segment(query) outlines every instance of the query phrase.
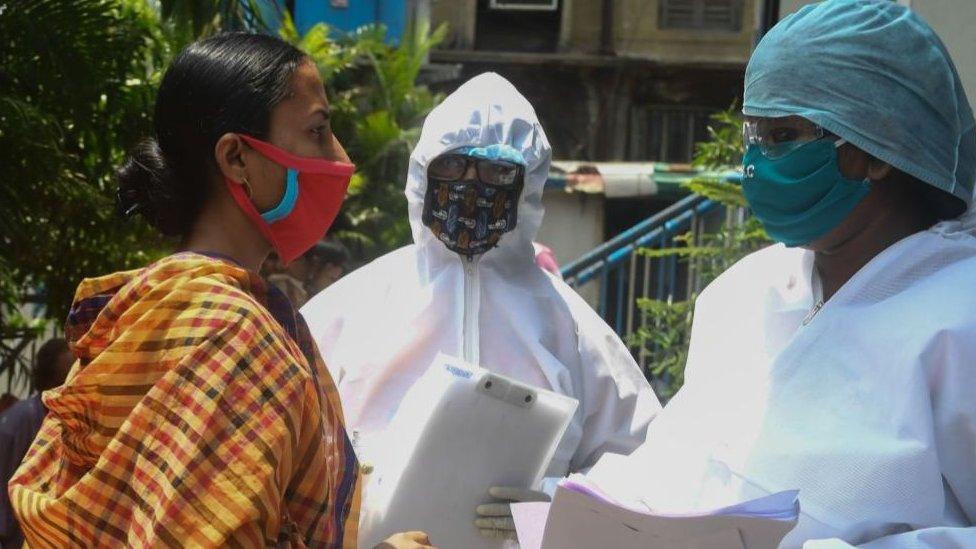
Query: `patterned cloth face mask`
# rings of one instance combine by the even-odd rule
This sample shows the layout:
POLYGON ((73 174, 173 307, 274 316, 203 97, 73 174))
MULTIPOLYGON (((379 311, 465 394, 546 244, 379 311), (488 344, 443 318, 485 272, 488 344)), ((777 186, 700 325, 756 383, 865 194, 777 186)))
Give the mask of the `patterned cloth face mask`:
POLYGON ((518 204, 524 184, 524 159, 518 151, 507 145, 493 145, 486 147, 466 147, 450 151, 435 158, 428 166, 428 181, 422 221, 447 248, 470 259, 486 252, 498 245, 503 235, 516 227, 518 204))

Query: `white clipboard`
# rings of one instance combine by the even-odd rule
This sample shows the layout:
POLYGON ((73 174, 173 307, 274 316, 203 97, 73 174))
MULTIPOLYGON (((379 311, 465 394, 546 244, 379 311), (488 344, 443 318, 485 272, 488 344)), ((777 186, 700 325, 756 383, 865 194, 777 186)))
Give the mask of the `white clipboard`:
POLYGON ((482 538, 474 525, 476 505, 489 501, 487 491, 490 486, 537 487, 578 405, 577 400, 546 390, 533 387, 440 353, 426 372, 406 394, 384 434, 371 441, 371 458, 374 469, 367 482, 360 521, 359 547, 371 548, 396 532, 419 530, 426 532, 437 547, 475 549, 497 549, 505 546, 505 541, 482 538))

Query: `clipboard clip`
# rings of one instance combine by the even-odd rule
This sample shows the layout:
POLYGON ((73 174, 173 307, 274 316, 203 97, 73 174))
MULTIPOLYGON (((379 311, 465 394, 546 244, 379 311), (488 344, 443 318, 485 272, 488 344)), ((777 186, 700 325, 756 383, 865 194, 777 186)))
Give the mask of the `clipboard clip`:
POLYGON ((523 408, 532 408, 537 400, 537 392, 531 386, 507 380, 495 375, 491 373, 487 373, 479 379, 478 391, 492 397, 523 408))

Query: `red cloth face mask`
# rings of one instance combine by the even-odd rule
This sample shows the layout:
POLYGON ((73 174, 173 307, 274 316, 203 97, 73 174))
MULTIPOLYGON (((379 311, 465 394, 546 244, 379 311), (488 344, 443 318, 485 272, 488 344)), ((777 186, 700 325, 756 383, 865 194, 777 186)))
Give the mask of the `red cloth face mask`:
POLYGON ((283 262, 287 265, 303 254, 324 236, 338 214, 355 168, 354 164, 297 156, 268 143, 249 136, 239 134, 241 138, 262 155, 287 169, 285 193, 280 203, 268 212, 259 213, 241 185, 225 178, 225 183, 238 205, 272 245, 283 262))

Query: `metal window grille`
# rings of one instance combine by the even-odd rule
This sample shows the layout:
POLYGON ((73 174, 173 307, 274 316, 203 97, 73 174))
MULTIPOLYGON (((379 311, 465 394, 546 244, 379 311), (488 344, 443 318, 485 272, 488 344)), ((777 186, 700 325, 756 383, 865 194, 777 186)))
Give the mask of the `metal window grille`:
POLYGON ((631 133, 629 138, 627 159, 635 161, 651 161, 677 163, 686 163, 691 161, 694 153, 694 144, 707 138, 707 127, 710 115, 715 111, 705 108, 650 105, 633 108, 630 127, 631 133))
POLYGON ((742 22, 742 0, 660 0, 660 8, 659 27, 663 29, 688 29, 734 31, 740 31, 742 22))
POLYGON ((490 0, 489 8, 499 10, 515 10, 538 11, 554 11, 558 9, 558 0, 490 0))

